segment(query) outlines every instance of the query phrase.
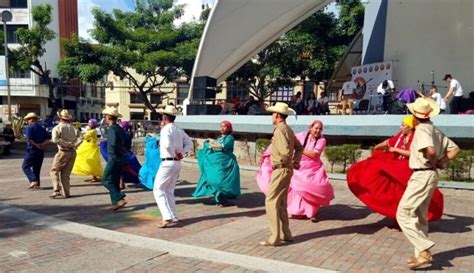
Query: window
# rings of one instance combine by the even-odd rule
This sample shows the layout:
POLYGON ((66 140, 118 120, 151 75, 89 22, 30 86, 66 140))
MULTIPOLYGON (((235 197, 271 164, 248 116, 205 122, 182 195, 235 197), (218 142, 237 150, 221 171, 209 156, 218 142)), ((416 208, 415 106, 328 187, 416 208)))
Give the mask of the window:
POLYGON ((10 8, 25 8, 29 7, 27 5, 27 0, 10 0, 10 8))
POLYGON ((130 95, 130 103, 144 103, 143 99, 141 94, 137 93, 133 93, 131 94, 130 95))
POLYGON ((271 101, 272 103, 277 102, 288 102, 290 101, 292 96, 293 96, 293 91, 294 87, 292 86, 279 86, 277 90, 272 93, 271 97, 271 101))
POLYGON ((248 96, 249 92, 248 84, 246 83, 237 83, 227 82, 227 100, 229 100, 234 97, 242 98, 248 96))
POLYGON ((189 83, 177 83, 177 105, 182 105, 185 98, 186 99, 188 96, 189 90, 190 88, 189 83))
POLYGON ((26 25, 7 25, 7 42, 10 43, 19 43, 18 38, 16 31, 19 29, 28 29, 28 26, 26 25))
POLYGON ((29 70, 15 70, 15 71, 11 73, 10 78, 31 78, 31 71, 29 70))
POLYGON ((155 94, 150 94, 150 102, 153 104, 157 104, 161 103, 161 94, 157 93, 155 94))
POLYGON ((133 120, 144 120, 144 113, 142 112, 130 112, 130 119, 133 120))

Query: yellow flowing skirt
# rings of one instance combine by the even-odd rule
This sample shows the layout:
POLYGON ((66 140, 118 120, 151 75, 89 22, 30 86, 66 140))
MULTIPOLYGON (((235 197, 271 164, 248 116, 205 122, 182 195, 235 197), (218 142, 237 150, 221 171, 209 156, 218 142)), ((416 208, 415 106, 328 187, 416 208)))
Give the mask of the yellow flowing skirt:
POLYGON ((88 142, 89 141, 84 141, 77 150, 77 154, 72 173, 76 175, 83 176, 94 176, 101 177, 103 172, 103 168, 100 161, 100 154, 98 145, 94 141, 88 142))

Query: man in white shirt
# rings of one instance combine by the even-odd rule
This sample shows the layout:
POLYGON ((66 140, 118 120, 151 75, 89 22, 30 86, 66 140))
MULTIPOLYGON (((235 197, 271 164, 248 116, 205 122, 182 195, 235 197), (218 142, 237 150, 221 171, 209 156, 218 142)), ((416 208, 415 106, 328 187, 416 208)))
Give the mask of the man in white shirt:
POLYGON ((160 135, 160 149, 161 163, 154 182, 154 196, 162 216, 162 221, 157 227, 164 228, 177 223, 178 219, 176 213, 176 208, 174 192, 179 173, 181 169, 181 164, 180 160, 192 149, 193 144, 190 138, 181 128, 177 127, 174 123, 177 114, 177 110, 173 105, 168 105, 163 109, 158 109, 158 113, 163 115, 162 119, 163 125, 160 135))
POLYGON ((443 79, 443 81, 447 81, 449 84, 449 89, 447 93, 444 98, 445 101, 448 102, 450 97, 454 92, 454 96, 453 99, 450 104, 450 114, 457 114, 461 111, 461 107, 463 95, 463 90, 461 84, 456 79, 452 78, 451 74, 446 74, 443 79))
POLYGON ((389 105, 391 100, 390 99, 391 95, 395 92, 395 89, 393 81, 389 80, 384 80, 377 88, 377 93, 383 95, 383 99, 382 108, 385 112, 389 110, 390 105, 389 105))

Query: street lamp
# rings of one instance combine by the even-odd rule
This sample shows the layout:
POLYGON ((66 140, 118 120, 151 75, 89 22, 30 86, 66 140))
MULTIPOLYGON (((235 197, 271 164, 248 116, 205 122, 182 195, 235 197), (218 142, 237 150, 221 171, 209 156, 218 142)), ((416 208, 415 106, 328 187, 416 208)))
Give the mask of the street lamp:
POLYGON ((5 72, 6 80, 7 92, 8 114, 8 118, 10 122, 12 121, 11 100, 9 76, 8 51, 7 32, 7 25, 6 23, 11 21, 13 17, 11 12, 7 10, 5 10, 1 12, 1 21, 3 22, 4 38, 5 60, 5 72))

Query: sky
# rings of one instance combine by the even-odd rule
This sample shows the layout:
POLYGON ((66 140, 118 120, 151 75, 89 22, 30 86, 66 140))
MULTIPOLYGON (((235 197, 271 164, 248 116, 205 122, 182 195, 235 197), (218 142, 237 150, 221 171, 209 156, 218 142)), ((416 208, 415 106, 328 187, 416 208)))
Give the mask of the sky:
MULTIPOLYGON (((134 0, 78 0, 79 31, 79 36, 86 39, 91 39, 91 35, 87 32, 92 28, 93 24, 93 17, 90 11, 93 7, 98 7, 108 12, 112 11, 113 9, 128 10, 133 10, 134 6, 134 0)), ((211 5, 215 0, 177 0, 177 4, 185 4, 185 15, 176 23, 187 22, 193 20, 193 18, 198 19, 201 11, 202 4, 207 4, 211 5)))

